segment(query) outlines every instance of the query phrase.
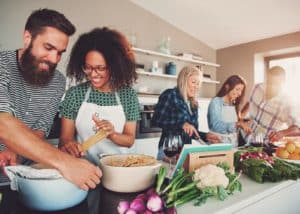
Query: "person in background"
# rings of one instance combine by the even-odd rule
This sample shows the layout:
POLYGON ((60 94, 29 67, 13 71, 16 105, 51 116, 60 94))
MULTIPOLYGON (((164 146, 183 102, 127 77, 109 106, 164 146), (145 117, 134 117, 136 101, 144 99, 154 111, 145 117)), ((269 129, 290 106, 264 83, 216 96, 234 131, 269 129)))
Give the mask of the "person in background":
POLYGON ((283 87, 285 83, 285 71, 282 67, 278 66, 274 66, 266 72, 266 81, 267 82, 255 85, 250 97, 249 104, 249 115, 251 120, 251 124, 250 126, 254 133, 260 133, 263 135, 264 141, 270 142, 274 142, 279 140, 286 136, 291 136, 300 135, 299 128, 300 123, 298 119, 292 112, 291 104, 288 100, 286 95, 282 92, 283 87))
POLYGON ((107 134, 107 138, 93 146, 88 150, 86 155, 89 160, 98 165, 99 161, 98 155, 106 153, 112 154, 119 153, 125 153, 133 144, 135 139, 136 125, 136 121, 140 119, 139 105, 136 91, 131 87, 137 78, 137 74, 135 70, 135 61, 133 53, 129 44, 125 37, 117 31, 105 27, 103 28, 97 28, 87 33, 81 35, 75 44, 72 50, 70 60, 67 69, 67 75, 72 78, 75 78, 77 82, 87 79, 87 81, 69 89, 60 107, 60 111, 62 119, 62 128, 59 147, 62 150, 80 158, 83 154, 80 144, 91 136, 95 134, 95 128, 105 130, 107 134))
POLYGON ((155 107, 155 111, 152 120, 153 125, 162 128, 162 134, 160 138, 159 145, 159 151, 157 157, 160 160, 164 158, 164 154, 162 148, 164 140, 168 135, 168 132, 173 131, 182 133, 182 137, 185 144, 190 144, 192 138, 201 138, 205 141, 208 141, 212 143, 217 143, 220 141, 220 137, 214 134, 210 133, 203 133, 198 131, 198 106, 197 99, 198 91, 202 82, 202 72, 198 68, 190 66, 191 67, 184 67, 180 72, 177 79, 177 86, 174 88, 165 90, 159 97, 159 101, 155 107))
POLYGON ((94 188, 96 184, 100 182, 101 171, 85 161, 81 160, 77 160, 70 156, 65 155, 55 148, 42 142, 44 137, 48 134, 60 101, 65 89, 65 77, 55 69, 57 64, 60 60, 67 47, 69 37, 75 32, 75 28, 65 16, 57 11, 46 9, 40 9, 35 11, 28 17, 23 35, 24 47, 18 50, 6 51, 0 52, 0 136, 1 147, 0 158, 1 165, 9 165, 17 163, 17 154, 23 155, 36 161, 44 163, 58 169, 67 179, 85 189, 94 188), (83 167, 77 169, 77 165, 83 167))
POLYGON ((230 143, 234 145, 234 146, 238 146, 238 134, 239 130, 243 130, 246 134, 250 134, 251 130, 247 122, 245 122, 239 118, 239 113, 241 109, 241 104, 245 94, 246 86, 246 82, 241 76, 237 75, 233 75, 228 77, 215 97, 211 101, 209 105, 208 110, 207 116, 209 129, 213 132, 220 133, 223 137, 222 142, 230 143))

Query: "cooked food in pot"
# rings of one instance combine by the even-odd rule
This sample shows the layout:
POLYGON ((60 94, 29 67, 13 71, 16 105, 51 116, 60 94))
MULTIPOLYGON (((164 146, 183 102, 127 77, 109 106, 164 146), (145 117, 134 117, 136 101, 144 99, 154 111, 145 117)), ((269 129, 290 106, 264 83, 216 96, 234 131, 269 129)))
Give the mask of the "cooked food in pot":
POLYGON ((107 189, 111 190, 111 191, 127 193, 134 192, 139 192, 144 190, 150 187, 154 183, 157 172, 161 164, 154 159, 156 158, 141 154, 116 154, 100 158, 100 167, 102 170, 103 175, 101 180, 102 185, 107 189))
POLYGON ((142 155, 138 155, 140 156, 129 156, 124 159, 118 159, 112 156, 110 162, 107 163, 107 165, 118 167, 133 167, 144 166, 153 165, 157 163, 156 159, 154 157, 142 155))

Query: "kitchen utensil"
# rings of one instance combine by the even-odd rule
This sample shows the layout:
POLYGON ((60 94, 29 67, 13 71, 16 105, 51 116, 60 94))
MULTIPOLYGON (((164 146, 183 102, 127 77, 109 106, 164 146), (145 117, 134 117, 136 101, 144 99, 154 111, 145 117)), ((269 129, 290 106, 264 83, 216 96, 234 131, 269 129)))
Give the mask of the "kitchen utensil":
POLYGON ((101 129, 96 133, 96 134, 90 137, 85 141, 81 144, 81 145, 83 149, 83 151, 87 151, 90 147, 102 140, 106 138, 107 136, 107 134, 105 130, 101 129))
POLYGON ((133 166, 128 167, 116 166, 112 166, 112 163, 116 163, 124 161, 131 157, 136 158, 134 157, 144 158, 142 157, 149 158, 154 158, 146 155, 138 154, 117 154, 115 155, 111 155, 104 157, 100 159, 100 166, 103 175, 101 181, 102 185, 107 189, 111 190, 111 191, 127 193, 134 192, 138 192, 146 189, 151 186, 154 182, 157 171, 161 164, 157 162, 151 165, 133 166))
POLYGON ((209 145, 211 144, 207 141, 208 142, 201 140, 203 139, 199 138, 196 137, 192 139, 194 140, 201 144, 202 145, 209 145))

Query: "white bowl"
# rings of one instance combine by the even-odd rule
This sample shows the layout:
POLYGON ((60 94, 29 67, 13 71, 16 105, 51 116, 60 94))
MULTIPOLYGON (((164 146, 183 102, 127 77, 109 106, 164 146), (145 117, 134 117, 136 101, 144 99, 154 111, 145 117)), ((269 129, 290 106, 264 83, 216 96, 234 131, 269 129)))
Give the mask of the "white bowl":
POLYGON ((63 178, 53 179, 29 179, 17 176, 18 191, 20 198, 24 205, 31 208, 36 210, 47 211, 53 211, 60 210, 75 206, 84 200, 87 196, 88 192, 81 189, 75 185, 63 178))
POLYGON ((101 181, 103 186, 108 189, 112 191, 125 193, 138 192, 146 189, 154 183, 157 171, 161 164, 156 162, 156 163, 152 165, 142 166, 126 167, 118 166, 111 166, 112 161, 117 161, 124 160, 129 157, 151 157, 146 155, 134 154, 120 154, 118 155, 112 155, 104 157, 100 159, 100 167, 102 170, 103 175, 101 181))

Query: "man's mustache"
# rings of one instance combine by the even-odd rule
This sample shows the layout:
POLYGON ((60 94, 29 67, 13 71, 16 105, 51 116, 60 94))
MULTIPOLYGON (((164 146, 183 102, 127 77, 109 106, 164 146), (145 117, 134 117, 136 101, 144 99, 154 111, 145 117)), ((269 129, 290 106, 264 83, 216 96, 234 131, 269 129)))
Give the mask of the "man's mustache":
POLYGON ((40 63, 44 63, 48 65, 49 69, 48 70, 50 71, 54 69, 55 67, 56 69, 57 64, 55 63, 51 63, 50 61, 44 60, 42 61, 40 61, 40 63))

